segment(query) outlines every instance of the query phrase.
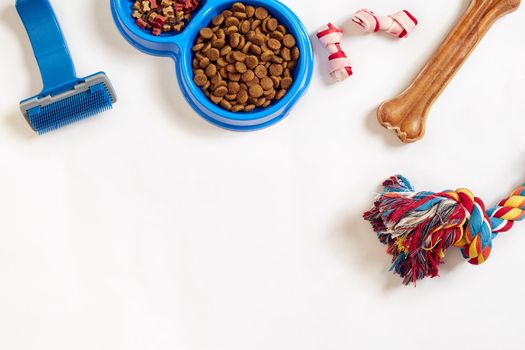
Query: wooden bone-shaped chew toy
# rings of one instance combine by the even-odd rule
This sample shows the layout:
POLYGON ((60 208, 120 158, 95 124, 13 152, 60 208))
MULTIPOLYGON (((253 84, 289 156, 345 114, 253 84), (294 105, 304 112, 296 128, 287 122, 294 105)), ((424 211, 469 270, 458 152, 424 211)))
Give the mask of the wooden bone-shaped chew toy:
POLYGON ((520 5, 521 0, 472 0, 466 12, 431 58, 412 84, 402 93, 397 97, 382 104, 378 110, 378 120, 384 127, 396 131, 400 139, 406 143, 418 141, 424 136, 427 116, 433 104, 491 26, 501 17, 517 9, 520 5))

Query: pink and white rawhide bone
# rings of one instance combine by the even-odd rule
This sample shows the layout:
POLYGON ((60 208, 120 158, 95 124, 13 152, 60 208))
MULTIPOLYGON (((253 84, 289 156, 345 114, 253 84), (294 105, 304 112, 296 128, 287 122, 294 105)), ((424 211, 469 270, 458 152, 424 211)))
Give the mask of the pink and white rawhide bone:
POLYGON ((372 33, 381 30, 395 37, 402 38, 408 37, 418 24, 418 21, 409 11, 405 10, 401 11, 389 16, 378 16, 371 11, 366 9, 364 9, 356 12, 352 18, 352 21, 361 27, 365 32, 372 33))
POLYGON ((343 35, 343 31, 339 28, 331 23, 330 23, 325 26, 317 33, 317 37, 329 53, 329 72, 333 79, 339 82, 343 81, 353 74, 351 66, 351 62, 342 49, 341 42, 343 35))

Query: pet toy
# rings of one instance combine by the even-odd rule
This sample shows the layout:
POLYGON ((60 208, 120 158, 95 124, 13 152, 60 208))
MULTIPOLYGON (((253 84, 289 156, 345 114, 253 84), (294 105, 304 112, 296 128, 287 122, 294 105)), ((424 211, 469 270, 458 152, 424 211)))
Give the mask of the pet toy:
POLYGON ((329 59, 329 72, 332 78, 339 82, 343 81, 353 74, 350 61, 346 54, 341 47, 341 40, 343 36, 343 31, 339 28, 331 23, 329 23, 316 34, 318 38, 324 47, 328 50, 329 54, 328 61, 329 59))
POLYGON ((371 210, 364 214, 364 218, 370 222, 381 243, 387 245, 387 251, 392 257, 391 271, 402 276, 404 284, 414 283, 426 277, 437 277, 439 272, 438 268, 448 248, 454 246, 460 248, 463 255, 473 265, 483 264, 490 256, 492 248, 492 241, 498 234, 510 230, 516 221, 525 219, 525 184, 518 188, 491 210, 486 210, 483 201, 475 196, 467 189, 461 189, 436 193, 430 192, 415 192, 412 186, 406 178, 399 175, 390 178, 383 183, 384 192, 378 196, 371 210))
POLYGON ((358 11, 353 15, 352 20, 355 23, 367 33, 377 32, 381 30, 390 35, 399 38, 404 38, 410 35, 412 31, 417 27, 418 21, 409 11, 405 10, 401 11, 389 16, 377 16, 374 12, 364 9, 358 11))
POLYGON ((116 96, 111 84, 103 71, 84 78, 77 78, 72 60, 59 25, 52 8, 48 0, 17 0, 16 7, 28 34, 40 69, 43 83, 43 91, 38 95, 20 102, 20 109, 34 131, 40 134, 45 133, 109 109, 116 101, 116 96))
POLYGON ((392 100, 385 102, 379 107, 377 115, 379 121, 384 127, 396 131, 399 138, 405 143, 414 142, 424 137, 426 120, 431 107, 453 77, 480 41, 484 35, 499 18, 517 9, 520 4, 520 0, 472 0, 466 12, 411 85, 400 95, 392 100))

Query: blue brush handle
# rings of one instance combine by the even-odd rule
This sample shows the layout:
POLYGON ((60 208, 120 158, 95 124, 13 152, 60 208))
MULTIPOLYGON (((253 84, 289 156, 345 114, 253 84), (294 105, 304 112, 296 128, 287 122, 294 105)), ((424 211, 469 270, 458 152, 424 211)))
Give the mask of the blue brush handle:
POLYGON ((73 62, 59 24, 52 8, 48 0, 16 0, 16 6, 17 10, 23 22, 31 42, 35 56, 37 60, 41 74, 44 88, 42 94, 50 94, 59 91, 64 87, 76 83, 77 79, 73 62))

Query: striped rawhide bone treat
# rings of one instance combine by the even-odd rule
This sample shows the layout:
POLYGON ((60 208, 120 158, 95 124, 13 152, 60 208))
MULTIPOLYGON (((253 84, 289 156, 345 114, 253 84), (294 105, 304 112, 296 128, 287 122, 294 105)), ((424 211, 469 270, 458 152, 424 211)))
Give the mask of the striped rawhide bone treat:
POLYGON ((368 33, 377 32, 381 30, 392 36, 400 38, 405 38, 415 29, 418 24, 418 21, 409 11, 405 10, 401 11, 389 16, 378 16, 373 12, 367 9, 363 9, 356 12, 351 20, 368 33))
POLYGON ((431 107, 485 34, 499 18, 517 9, 520 5, 521 0, 472 0, 465 13, 410 86, 397 97, 382 104, 378 110, 378 120, 385 127, 395 131, 400 139, 405 143, 417 141, 424 137, 426 120, 431 107))
POLYGON ((343 35, 343 31, 333 24, 329 23, 317 33, 317 37, 329 53, 329 72, 333 79, 339 82, 345 80, 353 74, 351 66, 351 62, 344 51, 342 50, 341 43, 343 35))

